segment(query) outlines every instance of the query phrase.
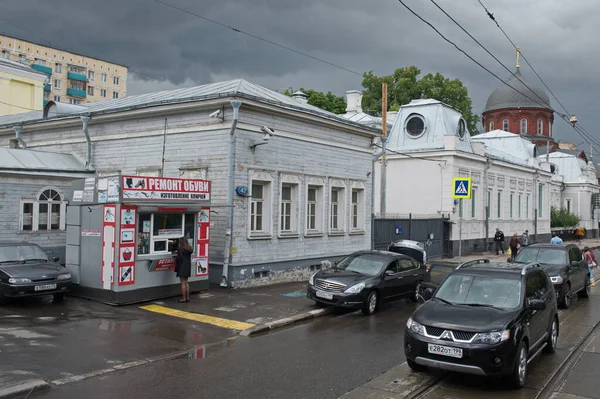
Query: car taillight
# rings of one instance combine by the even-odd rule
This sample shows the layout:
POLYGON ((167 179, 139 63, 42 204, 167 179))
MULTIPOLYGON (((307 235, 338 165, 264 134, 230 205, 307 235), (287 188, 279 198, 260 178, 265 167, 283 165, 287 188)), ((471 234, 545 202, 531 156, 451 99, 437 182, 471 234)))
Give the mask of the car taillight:
POLYGON ((431 267, 430 266, 426 266, 426 272, 429 272, 431 267))

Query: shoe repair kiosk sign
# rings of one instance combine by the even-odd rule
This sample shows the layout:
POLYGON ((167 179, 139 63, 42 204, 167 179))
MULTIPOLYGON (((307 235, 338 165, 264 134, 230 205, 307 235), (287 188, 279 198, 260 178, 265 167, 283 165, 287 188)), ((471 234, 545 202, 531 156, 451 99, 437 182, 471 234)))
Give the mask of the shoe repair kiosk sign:
POLYGON ((180 286, 174 271, 176 259, 173 254, 177 249, 180 238, 186 238, 193 249, 191 276, 189 280, 191 292, 208 289, 209 251, 211 222, 210 213, 210 181, 203 180, 121 175, 103 178, 91 178, 73 181, 73 198, 69 205, 78 216, 78 223, 67 223, 67 235, 74 238, 68 244, 78 248, 79 254, 68 261, 79 275, 79 286, 87 289, 86 297, 111 298, 109 302, 117 304, 151 300, 179 293, 180 286))

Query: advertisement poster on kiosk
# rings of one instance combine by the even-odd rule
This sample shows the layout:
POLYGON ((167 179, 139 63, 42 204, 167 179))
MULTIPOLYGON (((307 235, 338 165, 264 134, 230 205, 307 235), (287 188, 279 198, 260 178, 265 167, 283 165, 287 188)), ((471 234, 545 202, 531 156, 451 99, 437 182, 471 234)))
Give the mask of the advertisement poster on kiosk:
POLYGON ((121 286, 135 284, 135 275, 136 249, 135 232, 136 208, 132 206, 121 206, 120 213, 119 263, 118 284, 121 286))

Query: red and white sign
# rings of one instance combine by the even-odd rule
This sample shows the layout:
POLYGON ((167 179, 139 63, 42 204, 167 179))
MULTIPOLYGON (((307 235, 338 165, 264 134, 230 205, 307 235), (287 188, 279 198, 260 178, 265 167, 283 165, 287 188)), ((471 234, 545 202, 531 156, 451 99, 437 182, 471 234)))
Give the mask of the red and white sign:
POLYGON ((158 200, 197 201, 210 200, 210 181, 204 180, 154 177, 136 176, 122 176, 123 180, 122 185, 123 195, 123 199, 158 200))
POLYGON ((103 220, 102 243, 102 269, 101 278, 103 289, 110 290, 113 281, 115 262, 115 244, 116 218, 116 205, 105 205, 103 208, 103 220))
POLYGON ((135 237, 136 211, 136 207, 132 206, 121 206, 120 221, 119 257, 119 264, 118 285, 121 286, 135 284, 135 272, 136 242, 135 237))
POLYGON ((176 263, 176 258, 174 257, 169 257, 167 258, 163 258, 154 260, 151 265, 150 269, 153 271, 165 271, 169 270, 172 271, 175 269, 176 263))
POLYGON ((192 259, 192 264, 194 268, 195 275, 198 277, 208 277, 209 258, 210 226, 210 208, 202 208, 198 214, 197 233, 196 252, 197 256, 192 259))

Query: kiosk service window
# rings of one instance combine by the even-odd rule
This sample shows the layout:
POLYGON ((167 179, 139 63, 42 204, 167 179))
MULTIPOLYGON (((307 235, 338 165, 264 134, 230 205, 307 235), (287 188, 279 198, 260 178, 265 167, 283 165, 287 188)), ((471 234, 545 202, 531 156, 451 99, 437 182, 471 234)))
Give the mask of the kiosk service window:
POLYGON ((179 238, 183 237, 187 238, 192 248, 195 248, 196 238, 196 231, 197 213, 145 213, 141 212, 138 218, 138 255, 161 255, 170 254, 177 249, 177 245, 179 238))

